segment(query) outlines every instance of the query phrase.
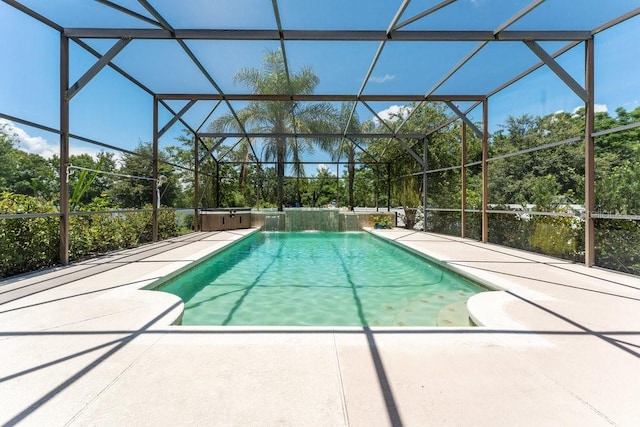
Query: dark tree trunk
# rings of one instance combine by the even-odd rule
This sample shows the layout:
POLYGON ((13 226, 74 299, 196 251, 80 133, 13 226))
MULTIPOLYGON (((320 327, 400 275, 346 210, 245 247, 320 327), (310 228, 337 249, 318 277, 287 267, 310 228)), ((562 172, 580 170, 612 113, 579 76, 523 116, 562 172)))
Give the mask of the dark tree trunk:
POLYGON ((283 211, 284 199, 284 183, 285 161, 285 140, 279 137, 276 143, 277 145, 277 201, 278 211, 283 211))
POLYGON ((355 165, 354 152, 352 148, 349 152, 348 171, 348 191, 349 207, 352 212, 354 209, 354 193, 355 165))

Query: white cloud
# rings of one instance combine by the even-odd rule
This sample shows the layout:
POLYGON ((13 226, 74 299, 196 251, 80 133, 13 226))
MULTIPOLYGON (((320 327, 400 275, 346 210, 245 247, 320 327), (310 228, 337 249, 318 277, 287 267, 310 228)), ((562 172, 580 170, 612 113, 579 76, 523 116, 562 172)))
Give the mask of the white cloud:
MULTIPOLYGON (((12 122, 4 119, 0 119, 0 127, 4 128, 5 132, 16 137, 18 144, 17 148, 28 153, 37 154, 47 159, 51 158, 55 155, 59 155, 59 146, 58 142, 52 143, 40 136, 31 136, 23 129, 17 126, 12 122)), ((98 153, 103 150, 84 147, 79 147, 70 143, 69 151, 71 155, 88 154, 97 159, 98 153)), ((120 157, 117 153, 116 158, 120 157)))
POLYGON ((30 135, 23 129, 18 127, 13 123, 4 119, 0 119, 0 126, 9 134, 15 136, 19 144, 18 148, 29 153, 38 154, 45 158, 51 158, 53 155, 58 153, 58 146, 50 143, 44 138, 30 135))
POLYGON ((374 83, 380 83, 378 84, 384 83, 388 81, 391 81, 395 79, 395 75, 387 74, 383 75, 385 76, 379 77, 370 77, 369 81, 373 82, 374 83))
MULTIPOLYGON (((411 110, 409 107, 396 105, 392 105, 386 109, 378 112, 378 116, 385 121, 389 121, 394 122, 401 118, 406 118, 409 114, 411 110)), ((376 125, 380 124, 376 116, 373 120, 376 125)))
POLYGON ((330 175, 335 175, 331 170, 326 164, 318 164, 317 169, 317 173, 327 173, 330 175))
MULTIPOLYGON (((601 112, 608 112, 608 108, 606 104, 594 104, 594 110, 596 113, 601 112)), ((584 108, 584 106, 578 106, 573 109, 572 114, 575 115, 580 109, 584 108)))

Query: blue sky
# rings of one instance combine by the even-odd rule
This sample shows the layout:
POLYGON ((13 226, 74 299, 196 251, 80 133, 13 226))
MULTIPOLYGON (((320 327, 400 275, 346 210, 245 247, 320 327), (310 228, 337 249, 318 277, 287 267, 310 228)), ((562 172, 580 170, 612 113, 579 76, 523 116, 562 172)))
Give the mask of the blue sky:
MULTIPOLYGON (((12 41, 2 46, 3 65, 0 69, 0 112, 54 128, 58 128, 58 33, 4 3, 0 3, 0 38, 12 41)), ((130 150, 141 141, 150 141, 152 136, 152 100, 150 96, 110 69, 106 68, 71 100, 71 133, 130 150)), ((363 94, 425 94, 453 67, 476 46, 475 42, 439 44, 411 43, 387 43, 363 94)), ((620 106, 630 110, 640 106, 640 45, 640 16, 596 36, 596 105, 611 113, 620 106)), ((292 41, 285 44, 291 70, 310 65, 320 78, 316 93, 357 93, 378 47, 379 42, 312 42, 292 41)), ((213 92, 211 86, 175 42, 134 40, 115 58, 115 62, 156 92, 213 92)), ((279 0, 281 18, 284 29, 386 29, 400 4, 401 0, 331 0, 319 1, 279 0)), ((177 28, 212 28, 276 29, 270 0, 223 1, 195 0, 180 2, 183 7, 178 9, 174 0, 152 0, 152 4, 177 28)), ((559 110, 570 111, 581 105, 581 100, 545 67, 490 98, 490 130, 496 130, 508 115, 545 115, 559 110)), ((520 42, 490 43, 453 78, 442 85, 435 93, 486 93, 539 60, 520 42)), ((601 0, 548 0, 509 30, 592 28, 638 6, 637 0, 620 0, 605 2, 601 0)), ((258 67, 264 51, 278 49, 279 42, 223 41, 215 42, 187 41, 188 46, 227 93, 241 93, 247 90, 233 81, 233 76, 241 67, 258 67)), ((459 0, 453 5, 406 26, 407 30, 444 29, 494 29, 528 4, 531 0, 459 0)), ((90 0, 24 0, 24 4, 68 27, 103 26, 150 28, 149 24, 127 17, 90 0)), ((20 137, 22 149, 49 157, 57 151, 58 135, 15 123, 9 124, 20 137)), ((579 83, 583 83, 584 46, 580 45, 557 60, 579 83)), ((71 83, 75 82, 97 59, 71 42, 71 83)), ((196 127, 214 105, 210 102, 199 102, 185 117, 196 127)), ((413 0, 400 22, 439 2, 434 0, 413 0)), ((97 153, 101 148, 72 140, 72 153, 97 153)), ((183 126, 177 124, 161 139, 161 146, 173 145, 183 126)), ((105 52, 114 44, 113 40, 86 41, 98 51, 105 52)), ((398 103, 371 103, 372 108, 382 113, 399 108, 398 103)), ((134 0, 118 0, 119 4, 146 15, 146 11, 134 0)), ((361 105, 357 110, 361 120, 372 119, 372 114, 361 105)), ((539 43, 550 53, 563 44, 539 43)), ((160 127, 172 117, 161 109, 160 127)), ((470 117, 479 122, 481 112, 477 109, 470 117)), ((226 113, 226 107, 221 106, 214 115, 226 113)), ((178 111, 183 104, 175 102, 171 106, 178 111)), ((244 103, 233 103, 235 109, 243 108, 244 103)))

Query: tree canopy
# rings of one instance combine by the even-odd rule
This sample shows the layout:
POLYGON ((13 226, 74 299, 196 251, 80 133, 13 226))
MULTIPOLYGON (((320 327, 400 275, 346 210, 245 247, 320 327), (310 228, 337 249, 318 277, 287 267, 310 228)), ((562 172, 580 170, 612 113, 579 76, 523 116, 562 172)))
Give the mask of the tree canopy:
MULTIPOLYGON (((328 132, 335 130, 335 112, 331 105, 326 103, 303 104, 296 101, 252 101, 235 115, 230 113, 217 118, 210 126, 211 131, 246 130, 253 132, 281 134, 286 133, 297 133, 306 134, 328 132)), ((245 85, 254 94, 273 94, 277 93, 312 94, 319 82, 317 75, 308 67, 302 68, 299 72, 287 72, 281 51, 277 50, 268 52, 263 59, 261 68, 249 68, 240 70, 234 77, 235 81, 245 85)), ((323 143, 322 139, 309 139, 275 136, 264 141, 264 157, 266 161, 275 161, 277 173, 277 208, 282 211, 284 203, 284 187, 285 163, 290 162, 295 177, 303 177, 305 173, 302 160, 304 154, 313 151, 314 144, 319 145, 323 143)), ((241 150, 245 153, 244 158, 248 160, 253 152, 253 161, 262 159, 256 159, 254 141, 241 141, 241 150)))

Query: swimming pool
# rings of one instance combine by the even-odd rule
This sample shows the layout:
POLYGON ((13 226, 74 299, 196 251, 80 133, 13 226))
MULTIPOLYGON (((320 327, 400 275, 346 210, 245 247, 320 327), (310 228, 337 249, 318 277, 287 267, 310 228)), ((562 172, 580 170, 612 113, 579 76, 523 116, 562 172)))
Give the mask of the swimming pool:
POLYGON ((339 232, 301 232, 267 233, 261 232, 248 237, 173 279, 159 289, 177 295, 185 302, 182 325, 331 326, 435 326, 442 311, 454 311, 471 296, 485 290, 462 277, 412 253, 364 232, 351 233, 339 232))

